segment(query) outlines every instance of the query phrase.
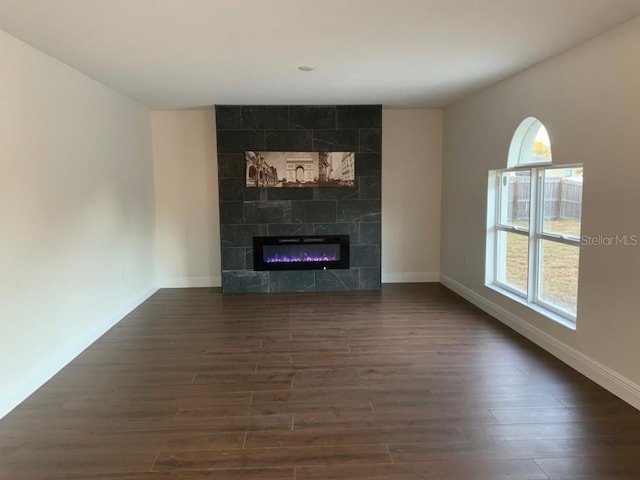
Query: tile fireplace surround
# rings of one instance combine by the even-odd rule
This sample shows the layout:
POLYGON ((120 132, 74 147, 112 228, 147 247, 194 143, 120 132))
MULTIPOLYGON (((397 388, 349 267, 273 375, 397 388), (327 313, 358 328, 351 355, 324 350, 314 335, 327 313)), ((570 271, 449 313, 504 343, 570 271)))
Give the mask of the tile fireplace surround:
POLYGON ((216 106, 222 262, 222 288, 224 293, 354 290, 380 289, 381 263, 381 105, 301 106, 216 106), (355 151, 356 182, 354 187, 269 188, 246 188, 244 151, 355 151), (296 235, 350 235, 350 269, 288 271, 253 271, 253 236, 292 236, 296 235))

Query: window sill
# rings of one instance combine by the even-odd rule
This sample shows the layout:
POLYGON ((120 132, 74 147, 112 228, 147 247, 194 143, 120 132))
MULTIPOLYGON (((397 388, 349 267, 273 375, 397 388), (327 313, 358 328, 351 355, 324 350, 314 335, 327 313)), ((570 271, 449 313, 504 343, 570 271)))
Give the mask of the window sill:
POLYGON ((506 297, 553 321, 571 330, 576 331, 576 323, 573 321, 556 313, 537 304, 531 303, 525 299, 495 284, 486 284, 485 286, 493 291, 506 297))

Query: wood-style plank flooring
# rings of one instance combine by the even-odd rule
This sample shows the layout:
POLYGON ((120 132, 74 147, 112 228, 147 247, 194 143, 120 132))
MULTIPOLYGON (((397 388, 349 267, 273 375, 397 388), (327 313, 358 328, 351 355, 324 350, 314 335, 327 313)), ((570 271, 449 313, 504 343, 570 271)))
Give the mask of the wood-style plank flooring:
POLYGON ((0 421, 0 478, 4 480, 65 479, 180 480, 539 480, 636 480, 640 478, 640 413, 438 284, 386 285, 381 292, 222 295, 218 289, 161 290, 122 321, 13 412, 0 421))

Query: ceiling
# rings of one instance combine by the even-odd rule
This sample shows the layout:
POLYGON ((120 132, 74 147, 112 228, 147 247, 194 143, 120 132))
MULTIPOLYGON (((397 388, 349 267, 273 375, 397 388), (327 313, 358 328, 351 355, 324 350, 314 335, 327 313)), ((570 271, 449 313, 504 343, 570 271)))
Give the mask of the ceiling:
POLYGON ((553 56, 640 14, 640 0, 0 0, 0 28, 110 87, 154 109, 190 108, 222 104, 381 104, 392 107, 441 107, 544 59, 553 56), (316 67, 311 73, 298 71, 300 64, 316 67))

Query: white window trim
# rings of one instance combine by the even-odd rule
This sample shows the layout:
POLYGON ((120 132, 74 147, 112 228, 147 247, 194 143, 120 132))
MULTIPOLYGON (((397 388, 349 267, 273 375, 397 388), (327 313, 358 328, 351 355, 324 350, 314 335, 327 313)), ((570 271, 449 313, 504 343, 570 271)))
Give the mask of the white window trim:
POLYGON ((567 235, 544 232, 543 214, 538 208, 542 201, 543 190, 538 188, 545 170, 550 170, 566 168, 581 168, 584 164, 573 164, 553 165, 550 161, 543 164, 529 164, 508 168, 489 171, 488 206, 493 205, 493 209, 487 209, 488 214, 487 223, 487 256, 485 286, 511 299, 516 301, 566 327, 575 330, 576 326, 577 315, 549 303, 539 297, 539 287, 541 279, 542 266, 539 259, 543 239, 580 248, 580 238, 567 235), (520 171, 530 171, 529 229, 500 223, 500 184, 501 175, 505 172, 517 172, 520 171), (521 235, 529 237, 528 281, 527 292, 523 292, 498 280, 500 267, 499 263, 500 255, 497 237, 499 231, 521 235))
POLYGON ((554 311, 534 303, 530 303, 524 298, 521 295, 515 294, 510 290, 502 287, 496 284, 486 284, 485 286, 493 291, 510 299, 538 313, 571 330, 576 330, 576 321, 567 319, 565 316, 556 314, 554 311))

